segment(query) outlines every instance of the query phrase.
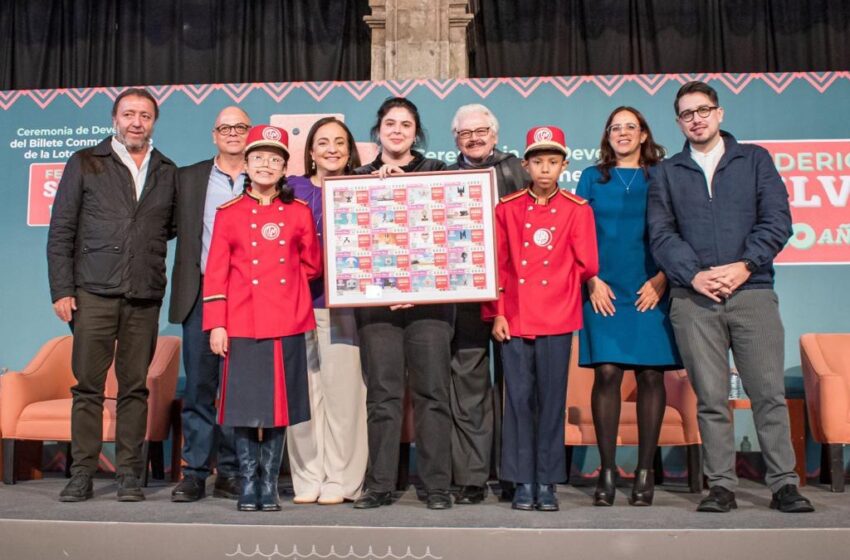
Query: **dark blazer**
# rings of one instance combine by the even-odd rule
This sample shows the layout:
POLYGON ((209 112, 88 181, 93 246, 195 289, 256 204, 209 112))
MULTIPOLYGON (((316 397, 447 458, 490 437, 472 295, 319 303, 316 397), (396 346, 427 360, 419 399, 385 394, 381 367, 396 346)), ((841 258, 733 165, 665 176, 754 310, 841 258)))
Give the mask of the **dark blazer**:
POLYGON ((172 282, 169 312, 169 323, 183 323, 194 306, 201 288, 201 272, 200 263, 202 247, 203 218, 207 189, 214 159, 209 159, 178 169, 179 185, 177 193, 176 223, 177 233, 177 245, 172 277, 172 282))
POLYGON ((449 166, 447 170, 468 169, 483 169, 494 168, 496 172, 497 200, 521 189, 531 184, 531 178, 522 166, 520 159, 512 154, 502 152, 494 148, 493 154, 479 164, 471 164, 464 159, 460 152, 457 157, 458 163, 449 166))
POLYGON ((704 173, 691 156, 687 141, 682 151, 661 163, 652 177, 648 195, 647 221, 652 254, 659 266, 668 276, 674 286, 689 288, 696 273, 711 267, 748 259, 758 268, 740 288, 745 289, 773 287, 773 261, 793 233, 787 190, 768 152, 762 147, 752 144, 739 144, 731 134, 720 131, 726 148, 712 179, 712 197, 709 196, 704 173))
POLYGON ((177 179, 177 166, 157 150, 152 148, 146 180, 140 199, 136 202, 134 181, 129 171, 111 147, 112 138, 108 137, 95 146, 75 152, 65 167, 52 211, 47 247, 49 281, 52 301, 75 295, 78 288, 101 296, 124 296, 135 299, 162 300, 167 281, 165 260, 168 240, 173 236, 173 217, 177 179))

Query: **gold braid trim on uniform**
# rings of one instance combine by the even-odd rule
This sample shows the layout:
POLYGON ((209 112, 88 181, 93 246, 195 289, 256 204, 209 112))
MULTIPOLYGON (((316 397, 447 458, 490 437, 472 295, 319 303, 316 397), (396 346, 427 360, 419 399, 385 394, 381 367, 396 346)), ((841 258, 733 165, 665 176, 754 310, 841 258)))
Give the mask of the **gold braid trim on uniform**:
POLYGON ((559 189, 561 195, 573 202, 580 205, 584 205, 587 204, 587 200, 584 199, 568 191, 563 189, 559 189))
POLYGON ((203 298, 203 302, 205 303, 217 301, 222 301, 227 299, 226 295, 222 294, 218 294, 209 296, 203 298))
POLYGON ((230 206, 234 204, 240 200, 244 197, 244 194, 241 194, 229 201, 217 207, 217 210, 221 210, 230 206))
POLYGON ((520 197, 528 192, 528 188, 525 188, 500 198, 500 203, 505 203, 520 197))
POLYGON ((309 206, 309 203, 306 201, 302 199, 298 198, 294 198, 294 201, 300 203, 305 206, 309 206))

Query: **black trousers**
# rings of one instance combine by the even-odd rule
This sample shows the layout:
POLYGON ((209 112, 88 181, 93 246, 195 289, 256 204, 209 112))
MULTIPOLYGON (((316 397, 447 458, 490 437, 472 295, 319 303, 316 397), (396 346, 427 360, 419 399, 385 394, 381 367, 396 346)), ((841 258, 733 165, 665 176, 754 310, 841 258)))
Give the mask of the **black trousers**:
POLYGON ((396 487, 406 373, 414 407, 417 460, 417 472, 427 490, 448 490, 451 482, 451 462, 450 437, 452 421, 449 400, 451 345, 454 317, 454 305, 420 305, 409 309, 393 311, 386 307, 360 308, 355 311, 360 341, 360 356, 367 387, 367 421, 369 448, 369 464, 366 475, 366 488, 375 491, 392 491, 396 487))
POLYGON ((92 474, 96 471, 102 446, 104 392, 108 370, 114 358, 117 382, 116 473, 141 475, 143 468, 141 450, 147 428, 147 372, 156 347, 160 301, 132 300, 121 297, 105 297, 78 290, 76 297, 77 309, 74 313, 71 327, 74 335, 72 358, 72 369, 77 383, 71 390, 73 398, 72 413, 72 473, 92 474))
POLYGON ((451 440, 453 482, 458 485, 484 486, 489 478, 494 428, 494 405, 490 372, 490 336, 492 324, 481 320, 481 306, 477 303, 462 303, 457 305, 454 337, 452 341, 451 382, 450 396, 453 425, 451 440))

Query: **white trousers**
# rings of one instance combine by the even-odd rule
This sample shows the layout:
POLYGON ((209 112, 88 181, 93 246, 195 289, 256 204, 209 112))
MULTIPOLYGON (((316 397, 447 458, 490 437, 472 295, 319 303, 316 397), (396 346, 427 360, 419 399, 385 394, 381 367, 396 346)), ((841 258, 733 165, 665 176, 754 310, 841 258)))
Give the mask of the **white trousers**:
POLYGON ((362 375, 358 348, 355 344, 356 328, 353 311, 349 309, 315 309, 317 329, 306 334, 311 420, 287 428, 287 442, 293 486, 296 497, 312 500, 319 498, 333 498, 356 499, 361 493, 368 457, 368 448, 366 414, 366 389, 362 375))

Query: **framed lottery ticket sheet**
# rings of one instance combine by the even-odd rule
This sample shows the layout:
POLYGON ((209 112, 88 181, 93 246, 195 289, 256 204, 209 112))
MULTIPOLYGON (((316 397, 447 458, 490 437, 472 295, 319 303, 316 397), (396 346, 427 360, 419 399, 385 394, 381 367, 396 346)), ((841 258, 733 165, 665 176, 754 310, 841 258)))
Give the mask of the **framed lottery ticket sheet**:
POLYGON ((498 299, 494 232, 494 212, 495 172, 491 169, 402 174, 390 176, 384 179, 371 175, 326 178, 323 191, 326 302, 329 307, 371 306, 410 303, 416 304, 485 301, 498 299))

